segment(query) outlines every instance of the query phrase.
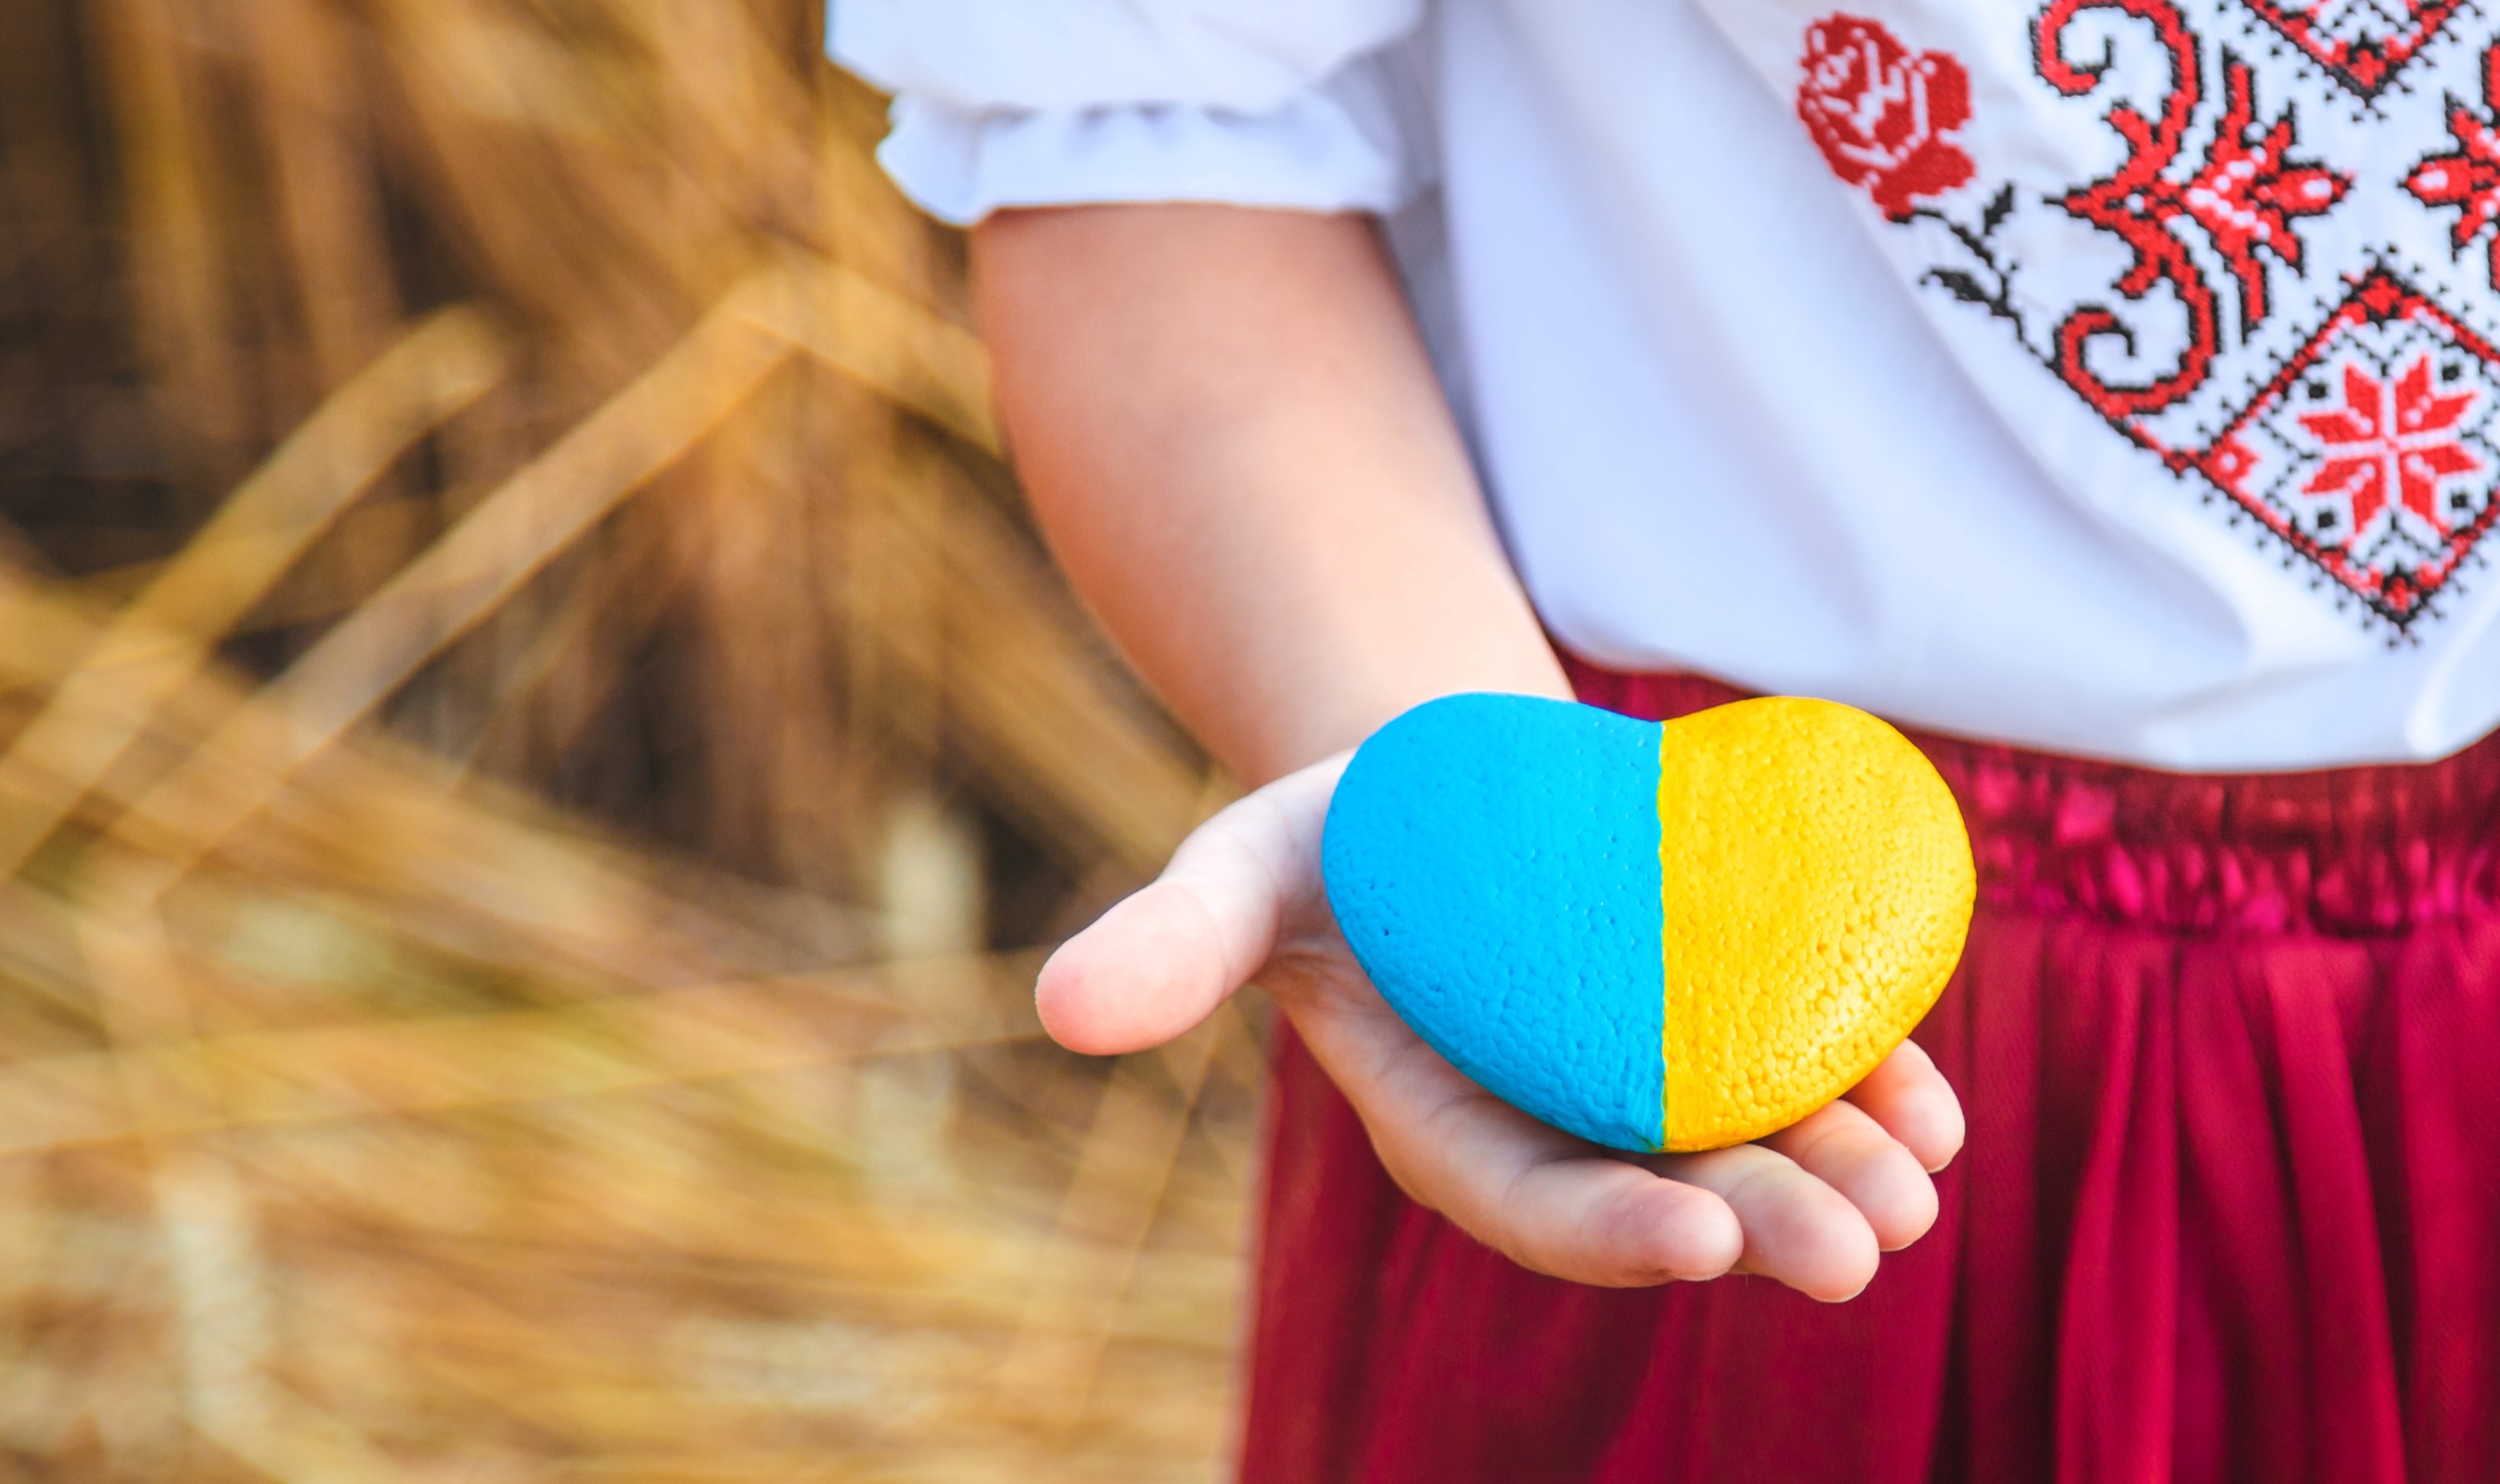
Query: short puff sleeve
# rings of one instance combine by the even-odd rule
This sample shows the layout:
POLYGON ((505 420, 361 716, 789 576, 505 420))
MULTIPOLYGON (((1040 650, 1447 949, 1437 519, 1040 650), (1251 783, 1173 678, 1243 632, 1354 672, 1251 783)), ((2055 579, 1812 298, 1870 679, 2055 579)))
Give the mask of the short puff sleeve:
POLYGON ((1426 183, 1423 85, 1407 42, 1419 25, 1423 0, 833 0, 828 41, 834 59, 895 95, 891 130, 878 158, 907 193, 941 219, 967 224, 1001 207, 1098 202, 1191 200, 1321 210, 1395 211, 1426 183))

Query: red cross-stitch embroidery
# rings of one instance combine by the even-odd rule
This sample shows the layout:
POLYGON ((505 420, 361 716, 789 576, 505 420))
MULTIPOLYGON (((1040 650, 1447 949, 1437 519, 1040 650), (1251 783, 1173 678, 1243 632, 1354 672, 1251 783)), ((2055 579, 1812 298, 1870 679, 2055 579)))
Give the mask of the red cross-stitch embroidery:
POLYGON ((2196 468, 2304 556, 2399 626, 2419 616, 2500 516, 2493 488, 2500 458, 2491 437, 2500 405, 2500 351, 2392 274, 2372 271, 2195 461, 2196 468))
POLYGON ((2392 518, 2395 502, 2420 519, 2432 539, 2444 539, 2451 529, 2440 503, 2443 482, 2453 475, 2479 473, 2485 465, 2463 444, 2459 425, 2483 397, 2477 389, 2443 395, 2433 387, 2433 356, 2422 351, 2393 382, 2356 365, 2344 366, 2342 405, 2329 411, 2299 414, 2300 425, 2329 448, 2325 460, 2303 488, 2304 495, 2338 497, 2348 503, 2356 540, 2368 536, 2382 512, 2392 518))
MULTIPOLYGON (((2404 180, 2405 189, 2427 206, 2459 208, 2459 215, 2452 228, 2452 244, 2460 254, 2488 229, 2494 232, 2488 274, 2493 287, 2500 288, 2500 133, 2493 120, 2451 100, 2448 118, 2455 151, 2425 156, 2404 180)), ((2485 56, 2485 102, 2500 116, 2500 48, 2485 56)))
POLYGON ((2151 24, 2170 58, 2170 81, 2157 119, 2148 119, 2125 101, 2112 105, 2105 120, 2129 147, 2128 158, 2113 174, 2068 193, 2061 203, 2068 212, 2116 234, 2133 252, 2133 266, 2115 285, 2120 294, 2137 301, 2166 281, 2189 314, 2189 341, 2174 371, 2137 386, 2111 385, 2092 370, 2088 357, 2093 340, 2128 334, 2116 315, 2103 305, 2080 308, 2057 328, 2057 370, 2062 378, 2107 418, 2122 419, 2166 409, 2202 386, 2219 343, 2214 296, 2177 226, 2182 217, 2203 228, 2239 287, 2242 333, 2252 330, 2268 313, 2266 269, 2256 256, 2261 249, 2298 271, 2303 251, 2291 219, 2324 213, 2344 197, 2349 178, 2316 165, 2290 162, 2294 126, 2288 113, 2259 128, 2251 68, 2234 58, 2225 69, 2225 109, 2205 157, 2184 182, 2169 178, 2199 106, 2201 87, 2196 39, 2170 0, 2053 0, 2035 26, 2035 61, 2040 77, 2069 97, 2087 94, 2100 86, 2104 67, 2071 64, 2063 48, 2064 32, 2085 11, 2111 8, 2151 24))
POLYGON ((1833 170, 1846 182, 1866 187, 1880 210, 1895 220, 1906 219, 1918 198, 1957 188, 1973 177, 1973 160, 1946 138, 1967 124, 1970 114, 1968 74, 1958 61, 1940 52, 1911 53, 1884 25, 1859 17, 1836 14, 1808 28, 1803 80, 1797 99, 1798 114, 1833 170))
POLYGON ((1991 120, 1974 117, 1974 86, 1963 62, 1857 15, 1831 15, 1805 29, 1797 108, 1831 166, 1921 244, 1909 266, 1915 281, 1993 319, 2117 433, 2264 532, 2401 633, 2428 613, 2500 518, 2500 51, 2487 24, 2476 52, 2433 50, 2460 16, 2480 14, 2464 0, 2031 0, 2029 83, 2092 107, 2116 144, 2029 140, 1984 171, 1991 120), (2462 281, 2447 259, 2423 264, 2421 211, 2455 214, 2438 224, 2458 258, 2481 247, 2462 281), (2079 183, 2040 171, 2041 158, 2091 158, 2117 161, 2079 183), (2478 59, 2480 106, 2445 96, 2478 59), (2076 244, 2093 235, 2119 250, 2113 257, 2076 244), (2417 65, 2440 85, 2399 77, 2417 65))
POLYGON ((2435 39, 2452 18, 2465 7, 2466 0, 2241 0, 2247 6, 2347 87, 2365 98, 2374 97, 2435 39))
MULTIPOLYGON (((2204 228, 2240 286, 2243 330, 2252 330, 2268 314, 2266 272, 2255 256, 2262 249, 2296 272, 2303 267, 2303 246, 2291 223, 2293 218, 2321 214, 2341 201, 2351 183, 2348 177, 2313 164, 2294 164, 2286 156, 2294 142, 2294 123, 2287 113, 2261 129, 2256 123, 2252 75, 2246 63, 2233 60, 2226 72, 2226 108, 2204 163, 2175 194, 2179 207, 2204 228)), ((2160 203, 2148 195, 2147 208, 2157 210, 2160 203)))

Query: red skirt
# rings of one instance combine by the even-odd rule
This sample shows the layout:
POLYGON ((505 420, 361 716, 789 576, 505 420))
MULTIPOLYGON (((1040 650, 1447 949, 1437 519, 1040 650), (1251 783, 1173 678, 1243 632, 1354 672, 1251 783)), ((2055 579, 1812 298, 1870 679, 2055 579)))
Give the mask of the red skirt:
MULTIPOLYGON (((1278 1049, 1242 1476, 1256 1484, 1338 1481, 1743 1481, 2374 1484, 2500 1480, 2500 738, 2437 764, 2268 776, 2184 776, 1920 737, 1964 806, 1978 856, 1981 898, 1962 968, 1917 1035, 1966 1101, 1968 1146, 1941 1179, 1940 1222, 1850 1303, 1823 1307, 1757 1278, 1616 1293, 1531 1276, 1404 1198, 1383 1172, 1350 1108, 1288 1034, 1278 1049)), ((1709 681, 1577 672, 1586 700, 1651 719, 1733 699, 1709 681)))

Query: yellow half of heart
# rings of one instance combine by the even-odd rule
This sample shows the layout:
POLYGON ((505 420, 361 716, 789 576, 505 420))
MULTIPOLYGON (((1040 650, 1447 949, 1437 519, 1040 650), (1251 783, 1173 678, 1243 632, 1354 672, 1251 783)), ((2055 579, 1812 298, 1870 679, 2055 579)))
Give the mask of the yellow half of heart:
POLYGON ((1903 1040, 1940 995, 1959 960, 1976 896, 1972 850, 1956 801, 1930 761, 1893 728, 1852 708, 1810 699, 1768 698, 1728 704, 1663 725, 1659 794, 1664 925, 1665 1148, 1690 1151, 1741 1143, 1787 1126, 1856 1084, 1903 1040))

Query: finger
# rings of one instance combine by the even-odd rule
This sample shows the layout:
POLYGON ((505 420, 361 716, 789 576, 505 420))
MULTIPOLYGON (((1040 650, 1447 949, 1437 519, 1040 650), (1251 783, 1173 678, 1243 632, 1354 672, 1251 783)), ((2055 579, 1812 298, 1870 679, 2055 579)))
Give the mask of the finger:
POLYGON ((1348 997, 1311 997, 1294 1003, 1295 1026, 1307 1045, 1354 1102, 1387 1168, 1408 1194, 1528 1269, 1570 1281, 1605 1287, 1634 1287, 1715 1277, 1726 1272, 1742 1252, 1743 1240, 1735 1215, 1718 1195, 1671 1182, 1550 1128, 1482 1090, 1407 1031, 1385 1006, 1348 997))
POLYGON ((1318 850, 1327 801, 1345 759, 1338 757, 1280 780, 1237 801, 1191 833, 1157 881, 1117 904, 1052 955, 1036 983, 1037 1006, 1046 1032, 1068 1048, 1098 1055, 1126 1052, 1162 1043, 1198 1025, 1268 959, 1287 913, 1318 889, 1318 850))
POLYGON ((1662 1175, 1718 1194, 1733 1211, 1743 1233, 1743 1251, 1736 1268, 1773 1279, 1823 1302, 1836 1302, 1856 1296, 1873 1278, 1879 1261, 1878 1240, 1864 1216, 1843 1195, 1783 1155, 1756 1143, 1692 1155, 1653 1156, 1647 1163, 1662 1175))
POLYGON ((1925 1235, 1934 1223, 1939 1209, 1936 1188, 1918 1159, 1862 1109, 1846 1101, 1835 1101, 1761 1142, 1848 1199, 1865 1219, 1882 1251, 1898 1251, 1925 1235))
POLYGON ((1574 1150, 1532 1163, 1500 1192, 1499 1220, 1492 1228, 1492 1243, 1525 1267, 1575 1282, 1604 1287, 1648 1287, 1668 1282, 1705 1280, 1727 1273, 1743 1252, 1743 1235, 1736 1214, 1714 1192, 1660 1178, 1637 1164, 1574 1150))
POLYGON ((1956 1093, 1925 1050, 1914 1041, 1906 1041, 1845 1096, 1847 1101, 1864 1110, 1931 1173, 1943 1170, 1962 1148, 1966 1132, 1965 1117, 1956 1093))

